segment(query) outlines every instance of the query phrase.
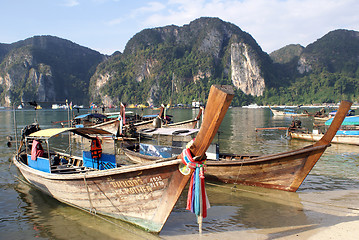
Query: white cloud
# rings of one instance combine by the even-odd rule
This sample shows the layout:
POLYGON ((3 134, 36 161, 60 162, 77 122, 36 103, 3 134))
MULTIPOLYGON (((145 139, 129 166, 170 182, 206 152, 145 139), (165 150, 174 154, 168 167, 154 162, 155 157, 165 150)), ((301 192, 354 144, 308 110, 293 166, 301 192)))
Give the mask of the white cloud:
POLYGON ((72 7, 76 6, 80 4, 79 1, 75 0, 65 0, 63 4, 64 6, 68 7, 72 7))
POLYGON ((166 6, 160 2, 148 2, 147 5, 144 6, 136 9, 131 12, 132 17, 135 17, 143 15, 143 14, 156 13, 166 8, 166 6))
POLYGON ((270 52, 291 43, 298 43, 305 46, 310 43, 321 37, 329 31, 340 28, 359 30, 359 14, 356 13, 359 8, 359 1, 355 0, 249 0, 169 0, 165 3, 152 2, 148 5, 136 10, 136 14, 149 14, 141 18, 142 27, 157 27, 171 24, 180 25, 186 24, 193 20, 203 16, 218 17, 225 21, 231 22, 250 34, 255 38, 264 51, 270 52))

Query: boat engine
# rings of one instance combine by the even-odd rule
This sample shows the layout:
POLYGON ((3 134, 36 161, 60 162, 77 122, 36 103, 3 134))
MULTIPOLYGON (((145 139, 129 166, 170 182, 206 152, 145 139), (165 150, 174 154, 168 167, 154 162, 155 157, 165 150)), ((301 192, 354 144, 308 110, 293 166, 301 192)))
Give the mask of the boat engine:
POLYGON ((22 140, 24 140, 26 136, 30 135, 30 134, 38 131, 41 130, 38 123, 33 123, 31 124, 26 126, 21 130, 21 134, 22 140))
POLYGON ((21 131, 21 140, 27 148, 31 149, 32 143, 28 143, 27 146, 25 142, 25 137, 31 134, 32 133, 36 132, 40 130, 41 130, 38 123, 32 123, 32 124, 25 126, 21 131))
POLYGON ((289 128, 290 130, 294 130, 302 128, 301 127, 301 121, 299 120, 293 120, 289 128))

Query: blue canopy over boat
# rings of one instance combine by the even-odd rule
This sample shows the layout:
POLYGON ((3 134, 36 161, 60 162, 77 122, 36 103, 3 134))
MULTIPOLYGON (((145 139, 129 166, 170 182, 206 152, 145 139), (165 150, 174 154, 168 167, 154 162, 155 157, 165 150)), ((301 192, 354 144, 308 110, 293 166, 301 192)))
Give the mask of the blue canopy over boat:
MULTIPOLYGON (((355 111, 353 110, 349 110, 347 116, 354 116, 355 115, 355 111)), ((337 111, 338 110, 333 110, 335 111, 332 111, 328 114, 331 116, 335 116, 335 115, 337 111)))
POLYGON ((98 113, 89 113, 81 115, 75 117, 75 119, 80 119, 88 117, 97 118, 103 118, 103 119, 107 118, 106 116, 98 113))
MULTIPOLYGON (((359 125, 359 116, 347 116, 349 117, 345 117, 344 121, 343 121, 342 125, 359 125)), ((332 123, 333 119, 333 118, 330 119, 325 122, 325 125, 330 125, 332 123)))
POLYGON ((336 135, 340 135, 355 136, 359 136, 359 131, 357 130, 338 130, 336 135))
POLYGON ((143 118, 154 118, 158 116, 158 114, 154 114, 150 115, 144 115, 143 118))

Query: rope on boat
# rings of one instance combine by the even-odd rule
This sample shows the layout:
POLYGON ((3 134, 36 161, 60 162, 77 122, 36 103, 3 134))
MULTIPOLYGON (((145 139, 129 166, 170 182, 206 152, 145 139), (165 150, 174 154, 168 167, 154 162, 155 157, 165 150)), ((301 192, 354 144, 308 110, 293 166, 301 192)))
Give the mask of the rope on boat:
POLYGON ((88 197, 90 204, 90 210, 89 212, 94 214, 95 216, 96 214, 96 210, 93 206, 90 195, 89 188, 87 184, 86 178, 86 174, 84 174, 84 181, 88 195, 88 197))
POLYGON ((239 169, 238 170, 237 176, 236 177, 236 181, 234 182, 237 182, 239 177, 239 175, 241 171, 241 169, 243 165, 244 161, 242 161, 239 169))
POLYGON ((201 161, 195 161, 196 157, 193 157, 191 152, 189 148, 185 148, 181 154, 181 158, 183 163, 189 168, 194 170, 191 177, 190 182, 187 200, 187 204, 186 209, 197 215, 197 219, 199 226, 199 233, 202 233, 202 224, 203 218, 207 218, 207 210, 210 206, 206 192, 205 188, 204 173, 204 167, 206 159, 201 161))
MULTIPOLYGON (((269 197, 273 199, 273 198, 284 201, 283 200, 282 198, 276 197, 270 194, 264 193, 259 193, 259 192, 242 189, 240 189, 235 186, 229 187, 217 184, 207 182, 206 184, 217 187, 219 187, 231 190, 232 191, 240 191, 253 194, 265 196, 269 197)), ((331 204, 315 202, 314 201, 302 200, 301 201, 301 202, 314 204, 319 205, 322 207, 325 205, 329 207, 340 208, 340 209, 355 210, 359 211, 359 208, 352 207, 348 207, 331 204)), ((299 202, 292 201, 288 199, 284 200, 287 202, 297 203, 299 202)))

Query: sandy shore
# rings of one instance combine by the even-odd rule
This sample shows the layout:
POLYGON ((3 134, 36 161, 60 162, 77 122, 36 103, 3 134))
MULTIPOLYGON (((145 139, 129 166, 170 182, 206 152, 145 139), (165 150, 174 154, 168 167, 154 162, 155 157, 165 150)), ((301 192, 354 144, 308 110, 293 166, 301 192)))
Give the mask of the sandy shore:
POLYGON ((299 216, 298 221, 294 225, 283 224, 283 227, 264 227, 260 229, 243 228, 243 230, 237 231, 231 231, 215 232, 200 234, 179 235, 171 236, 162 235, 161 238, 166 239, 217 239, 221 240, 228 239, 246 239, 250 240, 255 239, 257 240, 272 239, 290 240, 295 239, 326 240, 330 239, 335 240, 353 240, 359 239, 359 190, 339 190, 337 191, 314 192, 306 193, 297 193, 300 199, 300 203, 293 203, 290 199, 274 200, 278 202, 282 201, 282 204, 292 205, 293 209, 297 209, 299 215, 306 215, 305 219, 301 220, 299 216))

